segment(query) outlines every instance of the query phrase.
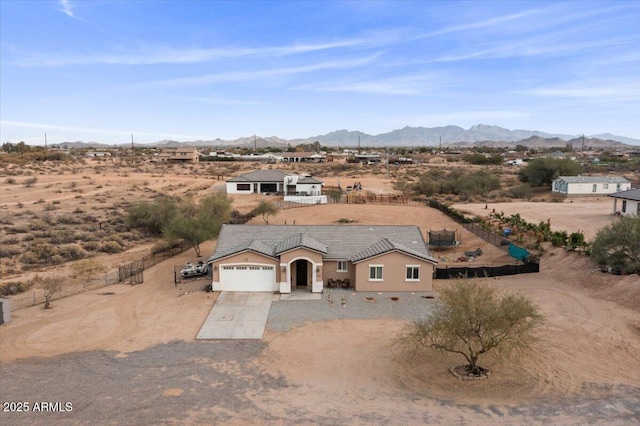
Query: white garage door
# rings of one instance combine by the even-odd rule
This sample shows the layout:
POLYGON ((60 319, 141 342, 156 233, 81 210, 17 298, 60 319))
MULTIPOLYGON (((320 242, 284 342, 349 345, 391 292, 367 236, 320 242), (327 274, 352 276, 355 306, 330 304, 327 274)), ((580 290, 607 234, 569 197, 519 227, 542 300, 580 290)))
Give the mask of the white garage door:
POLYGON ((220 276, 221 289, 224 291, 274 291, 275 287, 275 269, 273 266, 255 265, 226 265, 221 267, 220 276))

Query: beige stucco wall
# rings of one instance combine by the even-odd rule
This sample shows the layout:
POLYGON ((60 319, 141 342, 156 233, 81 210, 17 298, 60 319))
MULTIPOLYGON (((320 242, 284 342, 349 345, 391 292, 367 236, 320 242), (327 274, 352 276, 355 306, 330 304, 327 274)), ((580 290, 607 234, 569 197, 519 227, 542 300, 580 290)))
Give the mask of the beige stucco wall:
POLYGON ((323 277, 325 285, 326 286, 329 279, 340 280, 349 279, 351 287, 353 286, 355 281, 355 266, 351 262, 347 262, 347 272, 337 272, 337 261, 325 261, 323 265, 323 277))
POLYGON ((271 265, 275 266, 276 276, 276 282, 280 282, 280 270, 279 261, 275 259, 248 251, 246 251, 217 261, 212 264, 213 270, 213 275, 212 282, 219 282, 219 275, 220 265, 235 264, 248 264, 271 265))
POLYGON ((425 261, 397 252, 392 252, 356 263, 355 266, 356 283, 355 287, 357 291, 432 291, 432 285, 434 265, 432 263, 425 261), (369 281, 369 265, 383 265, 383 281, 369 281), (406 281, 406 266, 420 266, 419 281, 406 281))

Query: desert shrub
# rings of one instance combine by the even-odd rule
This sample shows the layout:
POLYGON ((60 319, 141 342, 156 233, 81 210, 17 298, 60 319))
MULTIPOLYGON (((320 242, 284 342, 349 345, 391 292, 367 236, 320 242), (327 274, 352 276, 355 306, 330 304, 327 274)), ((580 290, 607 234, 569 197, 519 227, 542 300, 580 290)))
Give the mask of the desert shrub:
POLYGON ((28 178, 23 181, 23 185, 26 187, 32 187, 38 180, 38 178, 36 177, 31 177, 29 178, 28 178))
POLYGON ((556 231, 551 235, 551 239, 550 240, 553 246, 560 247, 564 246, 567 242, 568 238, 568 235, 566 231, 556 231))
POLYGON ((76 240, 71 230, 62 230, 53 232, 50 238, 50 242, 53 244, 65 244, 72 243, 76 240))
POLYGON ((122 246, 115 241, 105 241, 101 246, 101 251, 107 253, 119 253, 123 251, 124 249, 122 246))
POLYGON ((15 178, 11 177, 8 177, 5 181, 6 184, 15 184, 16 182, 15 178))
POLYGON ((11 258, 21 253, 20 249, 16 247, 12 247, 8 246, 4 243, 0 245, 0 258, 11 258))
POLYGON ((508 195, 513 198, 528 199, 530 199, 532 195, 532 191, 530 186, 526 184, 525 184, 513 187, 508 190, 508 195))
MULTIPOLYGON (((67 213, 62 215, 57 218, 58 223, 63 224, 81 224, 82 220, 76 216, 72 214, 67 213)), ((81 209, 80 212, 82 212, 81 209)))
POLYGON ((64 263, 64 258, 60 255, 55 255, 51 257, 50 263, 53 265, 59 265, 63 263, 64 263))
POLYGON ((71 244, 60 247, 59 254, 63 257, 65 261, 70 261, 82 259, 87 257, 87 253, 80 245, 76 244, 71 244))
POLYGON ((24 253, 19 258, 22 263, 29 265, 34 265, 40 263, 40 260, 36 254, 30 251, 28 251, 24 253))
POLYGON ((97 251, 100 249, 100 244, 96 241, 87 241, 82 243, 82 247, 87 251, 92 251, 90 252, 97 251))

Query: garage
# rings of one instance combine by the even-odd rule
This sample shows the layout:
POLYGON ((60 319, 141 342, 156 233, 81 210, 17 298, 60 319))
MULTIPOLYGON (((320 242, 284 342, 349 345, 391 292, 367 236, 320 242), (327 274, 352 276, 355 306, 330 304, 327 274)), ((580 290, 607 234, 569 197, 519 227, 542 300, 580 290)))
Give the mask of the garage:
POLYGON ((266 265, 244 265, 223 265, 220 269, 220 280, 221 290, 226 291, 275 291, 275 270, 274 266, 266 265))

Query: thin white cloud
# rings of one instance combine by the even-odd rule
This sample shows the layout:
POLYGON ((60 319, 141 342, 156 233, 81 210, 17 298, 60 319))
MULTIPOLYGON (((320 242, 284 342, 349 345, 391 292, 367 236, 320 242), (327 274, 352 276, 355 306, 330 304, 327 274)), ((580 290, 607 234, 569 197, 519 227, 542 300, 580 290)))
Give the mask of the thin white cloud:
POLYGON ((417 96, 429 93, 442 87, 445 83, 442 76, 438 77, 434 75, 411 75, 404 76, 364 80, 351 80, 336 82, 309 83, 294 87, 293 90, 304 90, 322 92, 350 92, 389 95, 402 95, 417 96))
POLYGON ((532 96, 552 98, 592 98, 604 100, 609 99, 623 100, 626 99, 640 99, 640 81, 631 83, 613 84, 608 85, 596 84, 590 84, 587 82, 580 86, 574 85, 559 87, 540 87, 522 91, 518 93, 532 96))
POLYGON ((331 50, 358 47, 370 47, 392 43, 397 37, 394 31, 372 34, 367 36, 350 38, 326 42, 310 43, 294 43, 290 45, 258 47, 226 47, 206 48, 194 47, 190 48, 182 47, 150 45, 139 45, 135 49, 120 53, 90 53, 86 55, 72 55, 44 53, 40 52, 22 53, 22 57, 13 60, 12 64, 18 66, 47 66, 51 67, 81 65, 101 64, 106 65, 132 65, 187 64, 204 63, 222 59, 253 57, 282 57, 331 50))
POLYGON ((208 97, 195 97, 183 98, 182 101, 189 102, 199 102, 203 103, 219 105, 238 106, 266 106, 271 104, 261 101, 250 100, 232 99, 213 96, 208 97))
POLYGON ((323 70, 338 69, 345 69, 359 67, 370 63, 382 54, 374 54, 367 57, 323 62, 308 65, 293 67, 287 67, 253 71, 234 71, 190 77, 179 78, 147 82, 131 86, 140 87, 174 87, 195 86, 228 82, 251 81, 261 81, 293 75, 323 70))
POLYGON ((73 8, 73 6, 70 0, 60 0, 59 3, 60 7, 59 11, 63 12, 63 13, 72 18, 75 18, 73 8))

